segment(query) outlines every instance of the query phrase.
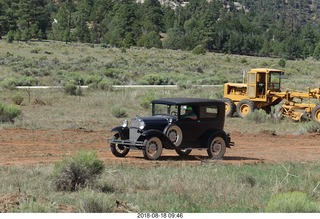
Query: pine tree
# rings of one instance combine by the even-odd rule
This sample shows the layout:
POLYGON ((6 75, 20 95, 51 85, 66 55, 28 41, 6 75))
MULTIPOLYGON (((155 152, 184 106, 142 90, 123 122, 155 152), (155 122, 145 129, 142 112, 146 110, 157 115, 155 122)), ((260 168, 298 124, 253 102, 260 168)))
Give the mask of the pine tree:
POLYGON ((89 28, 90 24, 90 16, 92 9, 93 5, 93 1, 91 0, 82 0, 77 3, 74 15, 75 37, 78 41, 83 42, 89 42, 91 38, 90 36, 90 32, 89 28))
POLYGON ((66 43, 71 41, 72 39, 71 31, 74 27, 73 23, 72 16, 75 11, 75 7, 72 0, 66 0, 61 2, 57 11, 55 15, 54 16, 54 22, 52 26, 52 31, 51 38, 55 40, 59 40, 67 42, 66 43))
POLYGON ((148 33, 149 32, 154 31, 160 33, 158 32, 163 31, 163 12, 159 1, 157 0, 146 0, 143 5, 144 11, 144 16, 142 20, 142 26, 144 29, 144 31, 148 33))
POLYGON ((136 41, 135 36, 139 35, 134 30, 134 26, 137 19, 135 12, 137 9, 137 4, 132 0, 124 0, 116 2, 114 6, 114 10, 112 12, 114 15, 113 19, 107 24, 108 31, 105 36, 105 42, 115 46, 122 47, 124 42, 126 47, 134 45, 136 41))

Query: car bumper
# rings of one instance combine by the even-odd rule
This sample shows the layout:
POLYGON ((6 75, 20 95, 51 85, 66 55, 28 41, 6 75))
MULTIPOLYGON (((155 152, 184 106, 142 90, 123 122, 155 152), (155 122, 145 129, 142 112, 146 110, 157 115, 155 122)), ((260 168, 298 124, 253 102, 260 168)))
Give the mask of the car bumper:
POLYGON ((128 147, 133 148, 142 149, 144 148, 143 141, 134 141, 129 139, 127 140, 110 140, 109 143, 112 144, 116 144, 120 145, 124 147, 128 147))

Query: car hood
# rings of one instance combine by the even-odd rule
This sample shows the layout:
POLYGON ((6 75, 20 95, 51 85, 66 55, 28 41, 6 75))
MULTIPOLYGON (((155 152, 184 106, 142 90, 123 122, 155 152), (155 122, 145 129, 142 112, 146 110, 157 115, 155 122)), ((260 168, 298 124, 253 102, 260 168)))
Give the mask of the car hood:
POLYGON ((162 131, 167 125, 171 123, 176 121, 177 120, 176 117, 165 115, 156 115, 158 116, 142 117, 136 117, 136 120, 138 120, 145 123, 145 129, 157 129, 162 131))

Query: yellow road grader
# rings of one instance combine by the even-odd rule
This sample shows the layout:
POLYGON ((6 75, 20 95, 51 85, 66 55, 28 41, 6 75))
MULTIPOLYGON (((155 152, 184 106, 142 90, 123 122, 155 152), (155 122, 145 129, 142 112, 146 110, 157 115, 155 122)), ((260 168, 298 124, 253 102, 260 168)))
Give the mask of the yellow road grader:
POLYGON ((271 107, 282 103, 280 110, 281 115, 288 117, 295 121, 300 121, 304 118, 313 119, 320 122, 320 88, 312 89, 309 88, 306 92, 293 91, 295 92, 287 91, 281 91, 281 80, 285 74, 282 70, 265 68, 256 68, 248 71, 244 76, 244 83, 228 83, 224 84, 224 96, 223 100, 226 105, 226 116, 232 117, 236 112, 240 117, 244 118, 256 109, 263 109, 270 114, 271 110, 271 107))

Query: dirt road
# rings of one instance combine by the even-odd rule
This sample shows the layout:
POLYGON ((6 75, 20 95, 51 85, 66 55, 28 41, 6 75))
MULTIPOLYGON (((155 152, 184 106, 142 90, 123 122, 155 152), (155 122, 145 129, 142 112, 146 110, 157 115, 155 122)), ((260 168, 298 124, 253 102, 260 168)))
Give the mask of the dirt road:
MULTIPOLYGON (((206 150, 201 151, 197 150, 193 151, 187 159, 182 159, 173 151, 165 150, 161 158, 156 161, 149 161, 144 159, 141 151, 130 151, 126 158, 115 158, 110 151, 107 141, 111 138, 111 133, 107 131, 93 131, 81 129, 75 130, 65 130, 61 131, 51 130, 4 129, 0 129, 0 166, 17 165, 37 165, 50 164, 62 159, 65 156, 72 155, 81 150, 96 150, 100 159, 107 164, 128 163, 141 166, 166 165, 196 164, 203 162, 207 162, 205 159, 207 155, 206 150)), ((283 162, 287 161, 298 162, 312 161, 313 162, 319 161, 320 157, 320 133, 301 135, 290 135, 280 136, 269 133, 261 133, 253 135, 237 133, 231 133, 232 140, 237 144, 233 149, 227 149, 224 159, 217 162, 238 164, 243 163, 274 162, 283 162)))

